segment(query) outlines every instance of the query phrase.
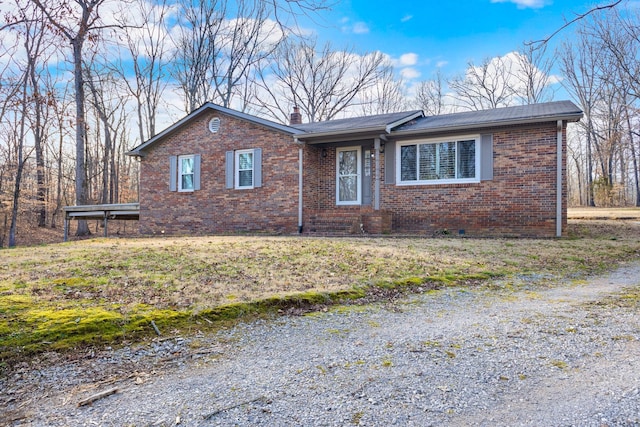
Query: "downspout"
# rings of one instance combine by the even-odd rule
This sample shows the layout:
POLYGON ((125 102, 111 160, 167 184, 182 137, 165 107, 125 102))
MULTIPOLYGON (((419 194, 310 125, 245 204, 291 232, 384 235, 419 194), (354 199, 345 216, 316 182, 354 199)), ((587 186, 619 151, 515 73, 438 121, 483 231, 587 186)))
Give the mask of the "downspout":
POLYGON ((298 233, 302 235, 303 229, 303 151, 300 141, 294 136, 294 142, 300 146, 299 151, 299 177, 298 200, 298 233))
POLYGON ((563 154, 562 146, 563 144, 563 121, 558 119, 557 124, 557 176, 556 178, 557 182, 556 191, 557 195, 556 202, 556 237, 562 237, 562 224, 563 220, 562 215, 562 192, 563 188, 562 184, 563 174, 562 176, 563 154))

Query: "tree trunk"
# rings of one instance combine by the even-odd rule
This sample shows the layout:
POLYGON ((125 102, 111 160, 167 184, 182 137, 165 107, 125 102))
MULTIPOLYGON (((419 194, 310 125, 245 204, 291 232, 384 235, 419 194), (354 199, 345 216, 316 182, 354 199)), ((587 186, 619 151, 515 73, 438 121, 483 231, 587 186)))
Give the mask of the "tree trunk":
POLYGON ((16 246, 17 219, 21 186, 21 181, 24 165, 23 153, 25 130, 25 122, 27 114, 27 79, 26 75, 23 84, 22 109, 22 116, 20 120, 20 129, 17 144, 17 166, 13 197, 13 201, 11 219, 11 223, 9 231, 9 238, 8 245, 10 248, 16 246))
POLYGON ((103 186, 102 191, 101 203, 105 204, 109 203, 110 193, 110 171, 111 147, 112 144, 111 139, 111 133, 108 124, 107 119, 103 117, 103 113, 101 110, 99 113, 103 122, 105 135, 104 136, 104 154, 102 168, 102 175, 103 179, 102 186, 103 186))
MULTIPOLYGON (((58 155, 56 185, 56 204, 51 220, 51 228, 56 228, 56 218, 59 213, 62 206, 62 189, 63 167, 63 149, 64 135, 60 131, 58 150, 58 155)), ((60 130, 62 130, 62 121, 59 122, 60 130)))
POLYGON ((40 94, 35 69, 35 59, 29 54, 29 76, 31 83, 33 92, 35 115, 35 120, 33 132, 34 138, 34 146, 36 158, 37 197, 38 205, 38 227, 46 227, 46 194, 45 171, 45 164, 43 152, 42 106, 43 102, 40 94))
POLYGON ((626 118, 627 124, 627 128, 629 139, 629 143, 631 151, 634 174, 635 194, 635 206, 640 208, 640 180, 637 156, 635 146, 634 136, 630 119, 629 113, 627 110, 626 118))
MULTIPOLYGON (((88 203, 86 174, 85 155, 85 144, 86 138, 84 82, 82 66, 82 48, 84 40, 79 34, 77 38, 72 39, 74 66, 75 99, 76 107, 76 154, 75 179, 76 205, 84 205, 88 203)), ((78 220, 76 235, 81 236, 89 235, 90 231, 86 220, 78 220)))

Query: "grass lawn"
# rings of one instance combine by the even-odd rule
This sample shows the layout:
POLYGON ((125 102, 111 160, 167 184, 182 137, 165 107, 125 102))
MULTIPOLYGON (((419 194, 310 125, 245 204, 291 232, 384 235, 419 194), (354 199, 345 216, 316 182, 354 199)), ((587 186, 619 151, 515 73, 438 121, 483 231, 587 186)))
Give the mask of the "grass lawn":
POLYGON ((636 220, 640 220, 640 207, 612 207, 608 208, 594 207, 575 207, 571 208, 568 208, 568 219, 607 219, 636 220))
POLYGON ((132 341, 155 336, 153 324, 165 335, 190 333, 220 327, 221 321, 300 307, 328 304, 370 296, 382 290, 432 289, 444 286, 471 286, 491 277, 509 277, 522 274, 535 274, 550 278, 567 277, 576 278, 587 273, 612 268, 620 261, 640 258, 640 221, 572 220, 569 226, 569 237, 561 239, 476 239, 448 237, 434 239, 414 238, 339 238, 222 236, 170 238, 97 239, 0 251, 0 364, 46 350, 67 350, 89 345, 132 341))

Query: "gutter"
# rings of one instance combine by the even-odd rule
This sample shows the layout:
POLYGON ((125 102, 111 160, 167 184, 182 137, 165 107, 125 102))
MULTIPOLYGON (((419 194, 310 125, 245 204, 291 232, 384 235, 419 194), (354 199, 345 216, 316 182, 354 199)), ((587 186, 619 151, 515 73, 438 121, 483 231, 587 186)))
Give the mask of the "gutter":
MULTIPOLYGON (((317 133, 307 133, 303 135, 299 135, 298 138, 302 138, 306 141, 310 139, 320 138, 324 138, 338 136, 342 138, 340 139, 345 139, 353 135, 372 134, 376 135, 387 130, 384 126, 377 126, 379 127, 366 128, 354 129, 349 132, 345 132, 345 129, 332 131, 317 133)), ((313 144, 313 142, 309 142, 307 143, 313 144)), ((325 143, 323 142, 317 142, 320 143, 325 143)))
POLYGON ((345 129, 344 127, 337 129, 320 132, 307 131, 297 128, 302 133, 295 136, 306 140, 311 139, 332 137, 336 136, 343 137, 348 137, 354 135, 362 135, 374 137, 376 136, 368 134, 375 134, 384 133, 388 134, 392 133, 393 129, 419 117, 424 117, 424 114, 422 110, 418 110, 393 122, 385 124, 371 125, 369 127, 355 128, 351 128, 345 129))
POLYGON ((418 129, 413 129, 405 131, 394 131, 392 135, 396 138, 418 134, 423 135, 431 133, 437 133, 461 131, 474 130, 507 126, 513 126, 538 123, 542 123, 554 121, 562 121, 575 122, 579 120, 583 117, 583 112, 567 114, 561 116, 535 117, 515 120, 495 121, 480 123, 467 123, 460 125, 456 125, 436 127, 426 127, 418 129))

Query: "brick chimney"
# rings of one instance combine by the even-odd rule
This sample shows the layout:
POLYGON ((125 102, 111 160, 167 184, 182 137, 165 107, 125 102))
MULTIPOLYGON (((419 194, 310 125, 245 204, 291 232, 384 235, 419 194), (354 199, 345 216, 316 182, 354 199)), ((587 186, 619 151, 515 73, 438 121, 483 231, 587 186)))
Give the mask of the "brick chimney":
POLYGON ((293 111, 290 116, 290 125, 302 124, 302 116, 299 111, 299 107, 294 105, 293 110, 293 111))

